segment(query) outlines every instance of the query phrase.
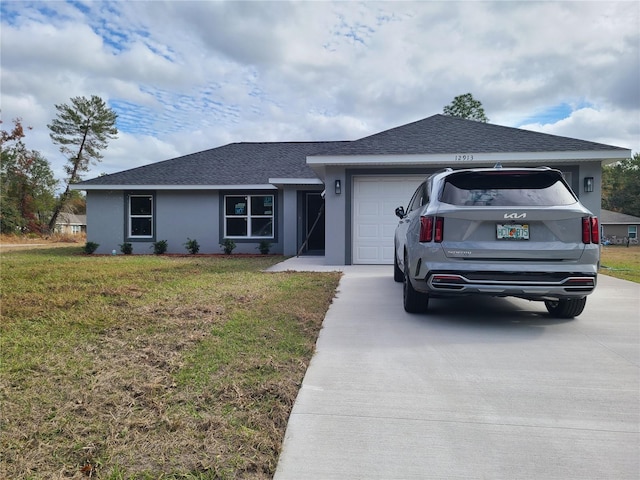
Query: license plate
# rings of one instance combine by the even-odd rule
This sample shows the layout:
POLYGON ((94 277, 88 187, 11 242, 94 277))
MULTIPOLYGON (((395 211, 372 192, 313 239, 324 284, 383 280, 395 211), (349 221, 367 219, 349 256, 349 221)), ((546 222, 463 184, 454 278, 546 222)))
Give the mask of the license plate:
POLYGON ((513 224, 507 225, 497 224, 497 239, 508 239, 525 240, 529 240, 529 224, 513 224))

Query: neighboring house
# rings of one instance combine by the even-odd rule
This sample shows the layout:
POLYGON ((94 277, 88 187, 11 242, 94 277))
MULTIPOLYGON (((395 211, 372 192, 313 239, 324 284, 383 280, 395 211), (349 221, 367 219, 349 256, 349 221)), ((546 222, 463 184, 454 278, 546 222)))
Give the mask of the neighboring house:
POLYGON ((87 240, 101 244, 97 253, 108 253, 124 242, 133 242, 133 253, 151 253, 153 241, 168 240, 168 252, 185 253, 186 238, 197 239, 201 253, 221 253, 220 242, 230 238, 238 245, 234 253, 255 253, 261 239, 272 243, 272 253, 294 255, 304 246, 302 253, 324 253, 327 265, 364 264, 391 264, 393 260, 393 234, 397 221, 394 212, 397 206, 407 204, 414 190, 424 177, 443 168, 492 167, 498 162, 505 167, 546 165, 561 170, 584 205, 598 215, 600 211, 601 165, 632 157, 628 149, 440 115, 434 116, 354 141, 235 143, 74 184, 74 189, 87 191, 87 240), (320 214, 316 229, 311 228, 320 214))
POLYGON ((640 217, 625 214, 602 209, 600 216, 600 222, 602 233, 602 239, 604 243, 613 244, 638 244, 638 228, 640 225, 640 217))
POLYGON ((56 233, 72 235, 80 234, 86 232, 87 215, 79 215, 61 212, 58 216, 55 228, 56 233))

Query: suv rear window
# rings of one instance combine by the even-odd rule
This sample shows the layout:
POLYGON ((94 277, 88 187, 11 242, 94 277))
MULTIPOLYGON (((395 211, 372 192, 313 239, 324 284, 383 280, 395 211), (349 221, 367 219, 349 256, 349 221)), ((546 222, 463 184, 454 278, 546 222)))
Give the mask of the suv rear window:
POLYGON ((449 175, 445 180, 445 184, 440 200, 445 203, 461 206, 541 206, 570 205, 578 201, 573 193, 563 181, 557 171, 521 172, 487 171, 485 172, 460 172, 449 175))

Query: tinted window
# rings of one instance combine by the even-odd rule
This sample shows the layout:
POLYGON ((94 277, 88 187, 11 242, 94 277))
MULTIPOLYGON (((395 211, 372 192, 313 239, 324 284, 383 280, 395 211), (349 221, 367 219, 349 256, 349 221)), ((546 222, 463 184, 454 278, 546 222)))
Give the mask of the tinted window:
POLYGON ((408 211, 412 211, 428 203, 428 199, 425 193, 425 182, 418 187, 412 198, 408 207, 408 211))
POLYGON ((442 202, 454 205, 469 206, 542 206, 569 205, 575 203, 576 199, 572 192, 562 180, 560 174, 554 171, 544 171, 542 172, 462 172, 448 176, 440 198, 442 202))

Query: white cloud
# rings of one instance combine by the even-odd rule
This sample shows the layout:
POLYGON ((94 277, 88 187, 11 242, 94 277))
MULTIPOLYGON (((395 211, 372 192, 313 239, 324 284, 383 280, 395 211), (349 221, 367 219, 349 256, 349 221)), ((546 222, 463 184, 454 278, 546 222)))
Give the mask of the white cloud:
POLYGON ((111 143, 101 164, 93 168, 88 176, 111 172, 237 141, 341 140, 358 138, 438 113, 457 95, 470 92, 481 101, 491 122, 622 146, 640 152, 640 8, 637 2, 215 2, 186 1, 152 2, 27 2, 3 1, 0 37, 2 113, 3 121, 20 116, 35 129, 27 135, 28 147, 41 151, 53 164, 55 173, 61 172, 64 159, 49 140, 46 126, 56 115, 54 104, 67 103, 72 96, 101 95, 119 114, 120 137, 111 143))
POLYGON ((575 111, 568 117, 553 123, 542 124, 536 123, 522 125, 520 128, 556 135, 582 139, 599 143, 627 148, 631 148, 636 152, 640 152, 640 116, 637 112, 631 115, 626 111, 611 109, 599 110, 592 108, 582 108, 575 111), (629 139, 635 139, 635 145, 628 145, 629 139))

